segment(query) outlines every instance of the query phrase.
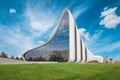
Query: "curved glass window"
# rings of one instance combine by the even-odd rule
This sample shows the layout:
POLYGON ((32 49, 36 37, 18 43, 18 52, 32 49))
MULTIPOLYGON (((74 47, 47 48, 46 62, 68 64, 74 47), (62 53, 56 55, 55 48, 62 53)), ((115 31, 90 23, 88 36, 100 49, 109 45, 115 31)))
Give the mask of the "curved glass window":
POLYGON ((69 57, 69 20, 68 13, 66 12, 63 17, 61 21, 58 29, 53 38, 54 39, 52 39, 46 44, 37 48, 31 50, 27 52, 26 52, 24 56, 26 60, 31 61, 58 61, 63 62, 68 61, 69 57))

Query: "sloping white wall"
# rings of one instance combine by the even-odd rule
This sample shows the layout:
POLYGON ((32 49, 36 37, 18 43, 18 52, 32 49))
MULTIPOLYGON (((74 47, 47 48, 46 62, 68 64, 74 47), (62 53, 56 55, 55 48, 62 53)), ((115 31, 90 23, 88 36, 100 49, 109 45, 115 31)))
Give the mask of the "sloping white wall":
POLYGON ((80 37, 78 29, 76 29, 77 38, 76 42, 77 40, 77 58, 76 62, 81 62, 81 56, 82 58, 81 53, 81 46, 79 45, 81 45, 80 41, 80 37))
POLYGON ((72 16, 72 15, 68 9, 65 9, 68 11, 69 17, 69 61, 67 62, 74 62, 75 60, 75 31, 74 20, 72 16))

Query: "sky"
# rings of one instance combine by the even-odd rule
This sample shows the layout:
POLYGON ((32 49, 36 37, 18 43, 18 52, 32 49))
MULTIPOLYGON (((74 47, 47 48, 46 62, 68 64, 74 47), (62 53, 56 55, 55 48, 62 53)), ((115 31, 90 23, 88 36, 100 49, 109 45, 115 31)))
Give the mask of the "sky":
POLYGON ((11 55, 17 56, 21 56, 24 52, 28 50, 39 46, 43 44, 48 41, 55 29, 57 25, 62 12, 65 8, 69 8, 72 14, 75 21, 80 34, 82 37, 84 42, 90 51, 94 54, 104 56, 102 57, 108 56, 114 59, 115 60, 120 60, 120 0, 0 0, 0 52, 3 51, 9 55, 7 56, 13 56, 11 55))

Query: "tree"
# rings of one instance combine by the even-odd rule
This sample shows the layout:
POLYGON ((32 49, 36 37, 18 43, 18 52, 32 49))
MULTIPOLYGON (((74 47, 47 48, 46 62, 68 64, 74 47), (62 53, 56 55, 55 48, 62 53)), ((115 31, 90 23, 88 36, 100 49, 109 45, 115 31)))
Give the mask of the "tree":
POLYGON ((14 56, 12 54, 11 59, 14 59, 14 56))
POLYGON ((21 57, 18 59, 23 60, 23 58, 21 57))
POLYGON ((19 60, 19 57, 16 57, 16 60, 19 60))
POLYGON ((3 50, 0 55, 0 57, 4 58, 8 58, 7 54, 6 54, 3 50))

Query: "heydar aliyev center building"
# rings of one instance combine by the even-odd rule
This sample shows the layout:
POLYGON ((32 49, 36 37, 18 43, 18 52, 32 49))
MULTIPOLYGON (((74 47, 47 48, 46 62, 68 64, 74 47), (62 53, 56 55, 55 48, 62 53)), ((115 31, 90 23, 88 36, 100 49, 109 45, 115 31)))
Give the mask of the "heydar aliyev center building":
POLYGON ((102 63, 103 62, 103 58, 100 56, 96 56, 91 53, 85 45, 81 38, 78 30, 72 15, 70 11, 66 8, 63 12, 57 27, 56 28, 55 32, 51 36, 51 37, 48 41, 48 42, 43 45, 30 50, 29 50, 23 54, 23 56, 24 60, 29 61, 50 61, 67 62, 78 62, 82 63, 87 62, 98 62, 102 63))

